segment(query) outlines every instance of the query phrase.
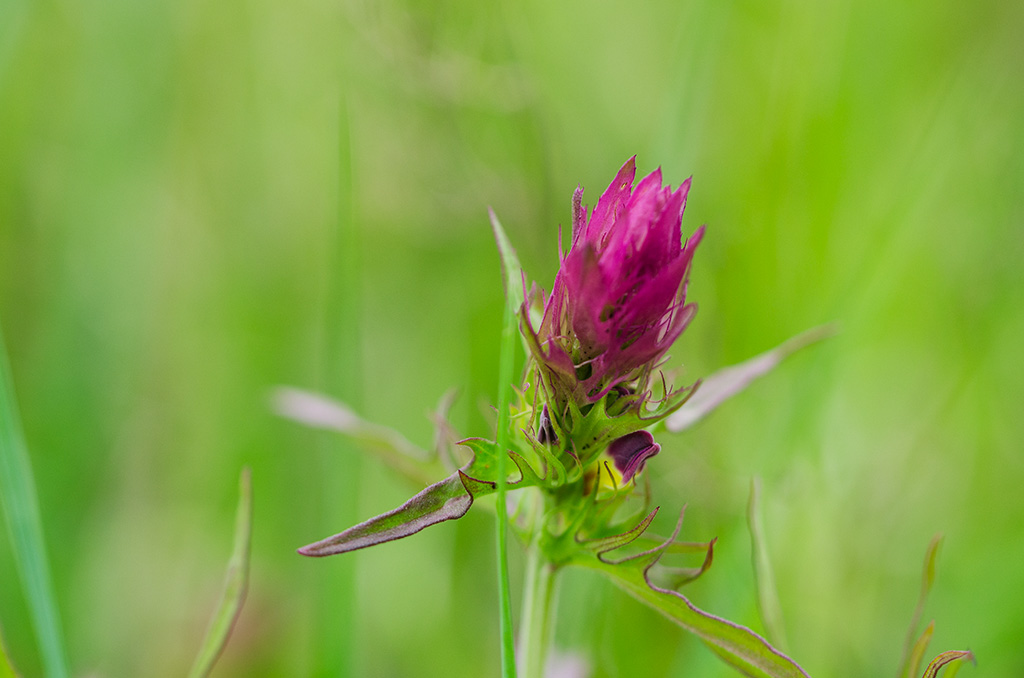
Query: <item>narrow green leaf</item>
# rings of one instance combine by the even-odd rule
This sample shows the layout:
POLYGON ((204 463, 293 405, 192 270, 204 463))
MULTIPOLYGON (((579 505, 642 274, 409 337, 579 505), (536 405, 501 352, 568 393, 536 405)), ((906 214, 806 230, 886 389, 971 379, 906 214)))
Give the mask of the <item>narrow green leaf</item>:
POLYGON ((934 633, 935 623, 931 621, 914 644, 912 648, 904 675, 904 678, 912 678, 917 675, 931 639, 934 633))
POLYGON ((932 539, 927 548, 924 560, 920 590, 917 604, 905 638, 903 650, 897 676, 915 675, 916 671, 909 671, 909 665, 917 634, 917 630, 929 594, 933 586, 936 574, 936 565, 937 557, 943 538, 942 534, 936 534, 932 539))
POLYGON ((20 421, 2 333, 0 330, 0 502, 3 506, 14 555, 35 634, 40 648, 45 675, 49 678, 65 678, 68 673, 59 614, 46 555, 45 541, 31 465, 20 421))
POLYGON ((963 660, 975 661, 974 654, 970 651, 948 651, 942 653, 933 659, 926 669, 923 678, 936 678, 940 669, 945 666, 949 665, 944 674, 944 678, 954 678, 959 669, 962 665, 963 660))
POLYGON ((502 262, 503 282, 507 300, 513 309, 513 313, 518 312, 525 300, 524 289, 523 272, 516 253, 497 217, 493 210, 488 210, 493 232, 502 262))
POLYGON ((677 432, 684 430, 692 426, 724 402, 743 390, 758 378, 768 373, 780 364, 782 360, 803 348, 834 335, 836 331, 833 325, 825 325, 807 331, 790 339, 777 347, 739 364, 723 368, 702 381, 694 394, 677 410, 664 421, 668 431, 677 432))
POLYGON ((497 465, 496 540, 498 575, 502 674, 504 678, 514 678, 516 673, 507 554, 507 531, 508 519, 505 496, 507 475, 506 471, 510 424, 509 399, 513 370, 516 331, 518 327, 515 316, 524 301, 522 270, 514 251, 493 210, 489 210, 491 222, 501 255, 506 296, 500 350, 497 404, 498 417, 496 435, 496 443, 498 448, 497 465))
POLYGON ((760 479, 756 477, 751 480, 750 497, 748 507, 748 523, 751 535, 752 556, 759 613, 768 639, 775 646, 785 651, 787 646, 780 601, 778 595, 771 563, 768 552, 760 506, 760 479))
POLYGON ((240 614, 247 593, 251 547, 252 511, 251 473, 249 468, 244 468, 241 474, 239 484, 240 492, 236 515, 233 550, 228 564, 223 594, 208 627, 197 657, 189 673, 189 678, 203 678, 209 674, 225 646, 240 614))

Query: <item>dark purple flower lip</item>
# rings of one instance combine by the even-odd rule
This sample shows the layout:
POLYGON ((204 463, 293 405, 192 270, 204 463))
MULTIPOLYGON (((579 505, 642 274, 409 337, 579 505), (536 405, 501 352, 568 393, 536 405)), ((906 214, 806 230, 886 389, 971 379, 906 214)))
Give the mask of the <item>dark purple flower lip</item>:
POLYGON ((612 458, 616 468, 622 476, 622 483, 627 483, 638 473, 643 470, 646 460, 660 452, 661 446, 655 442, 651 433, 642 429, 616 439, 608 446, 608 453, 612 458))

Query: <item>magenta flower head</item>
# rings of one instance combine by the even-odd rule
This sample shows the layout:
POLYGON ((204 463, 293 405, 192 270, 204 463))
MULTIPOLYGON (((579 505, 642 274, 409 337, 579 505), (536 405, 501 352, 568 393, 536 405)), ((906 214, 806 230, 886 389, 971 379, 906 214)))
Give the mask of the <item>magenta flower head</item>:
POLYGON ((686 288, 693 254, 704 232, 703 226, 684 242, 682 236, 681 221, 691 180, 687 179, 676 191, 662 184, 660 167, 634 186, 635 156, 627 161, 589 215, 582 203, 583 188, 576 189, 573 201, 572 242, 568 254, 563 254, 550 296, 546 300, 538 332, 527 327, 531 347, 556 402, 563 404, 570 400, 581 406, 598 401, 618 387, 622 390, 658 362, 696 314, 696 304, 686 304, 686 288))

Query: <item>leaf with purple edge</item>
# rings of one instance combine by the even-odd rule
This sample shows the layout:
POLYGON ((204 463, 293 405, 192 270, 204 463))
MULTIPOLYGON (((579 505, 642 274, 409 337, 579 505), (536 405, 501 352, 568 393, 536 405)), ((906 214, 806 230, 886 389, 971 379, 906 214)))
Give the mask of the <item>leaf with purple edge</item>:
POLYGON ((700 567, 676 567, 664 566, 659 562, 654 564, 647 576, 660 588, 678 591, 677 590, 697 579, 707 571, 713 563, 714 555, 714 546, 717 541, 717 537, 706 543, 705 557, 700 567))
POLYGON ((799 350, 836 334, 836 328, 831 325, 824 325, 807 331, 792 338, 773 349, 741 363, 721 369, 703 380, 696 392, 677 410, 665 420, 665 427, 672 432, 679 432, 692 426, 728 399, 742 391, 754 381, 774 369, 786 358, 799 350))
POLYGON ((699 638, 724 661, 745 675, 755 678, 809 678, 807 673, 790 658, 772 646, 763 638, 749 629, 699 609, 680 593, 657 586, 650 579, 649 572, 679 533, 682 516, 672 537, 660 546, 615 564, 609 563, 594 557, 576 557, 574 564, 599 570, 630 595, 647 604, 699 638))
POLYGON ((409 536, 437 523, 462 517, 468 511, 476 497, 494 491, 494 484, 473 479, 460 470, 447 478, 428 487, 397 508, 377 516, 335 535, 298 549, 299 554, 314 557, 321 557, 349 552, 409 536))
POLYGON ((936 678, 940 669, 945 666, 950 665, 944 674, 944 678, 952 678, 962 665, 963 660, 975 661, 975 657, 971 651, 948 651, 940 654, 933 659, 926 669, 923 678, 936 678))
MULTIPOLYGON (((435 524, 459 518, 466 514, 476 498, 494 492, 497 488, 497 465, 494 460, 495 443, 480 439, 469 439, 461 443, 470 447, 477 455, 473 461, 443 480, 427 487, 400 506, 332 536, 298 549, 299 554, 314 557, 321 557, 344 553, 407 537, 435 524)), ((542 480, 523 458, 514 452, 509 452, 508 456, 519 471, 519 478, 505 483, 507 489, 515 489, 542 484, 542 480)))
POLYGON ((586 540, 579 542, 583 547, 591 551, 604 561, 604 554, 629 544, 641 536, 649 526, 657 514, 660 507, 656 507, 638 524, 626 532, 605 537, 586 540))

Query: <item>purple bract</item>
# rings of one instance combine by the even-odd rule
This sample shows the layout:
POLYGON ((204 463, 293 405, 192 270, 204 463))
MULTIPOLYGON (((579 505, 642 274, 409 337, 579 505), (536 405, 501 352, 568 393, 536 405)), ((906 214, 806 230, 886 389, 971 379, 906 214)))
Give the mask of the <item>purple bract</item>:
POLYGON ((599 400, 617 385, 637 379, 641 371, 657 362, 684 330, 696 312, 696 305, 684 302, 692 257, 704 231, 703 226, 684 242, 680 228, 690 182, 689 178, 676 190, 663 186, 660 167, 634 186, 635 156, 626 162, 589 216, 582 202, 583 188, 576 189, 573 202, 573 230, 570 251, 563 257, 537 333, 532 335, 534 356, 545 369, 558 401, 571 398, 581 405, 599 400))

